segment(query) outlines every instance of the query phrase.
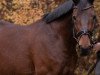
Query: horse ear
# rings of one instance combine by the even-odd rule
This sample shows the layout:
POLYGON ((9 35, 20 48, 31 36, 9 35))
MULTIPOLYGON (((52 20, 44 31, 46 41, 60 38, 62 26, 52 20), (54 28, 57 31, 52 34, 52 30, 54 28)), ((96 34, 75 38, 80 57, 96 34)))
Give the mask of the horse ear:
POLYGON ((92 5, 94 2, 94 0, 88 0, 92 5))
POLYGON ((77 5, 78 4, 80 0, 73 0, 74 4, 77 5))

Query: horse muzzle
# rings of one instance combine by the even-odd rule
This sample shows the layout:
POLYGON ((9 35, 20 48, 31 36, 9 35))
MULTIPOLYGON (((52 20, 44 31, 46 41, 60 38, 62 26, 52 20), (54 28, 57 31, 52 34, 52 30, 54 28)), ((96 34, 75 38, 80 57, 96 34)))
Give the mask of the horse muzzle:
POLYGON ((80 52, 80 56, 86 56, 90 54, 92 47, 93 46, 86 47, 88 48, 84 48, 81 46, 79 46, 80 52))

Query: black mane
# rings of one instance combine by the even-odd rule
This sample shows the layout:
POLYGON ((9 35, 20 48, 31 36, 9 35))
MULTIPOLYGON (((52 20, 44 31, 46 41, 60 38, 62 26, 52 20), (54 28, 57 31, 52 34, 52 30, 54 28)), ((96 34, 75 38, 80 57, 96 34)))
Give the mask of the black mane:
POLYGON ((65 14, 66 14, 72 9, 73 5, 74 4, 72 0, 70 0, 61 5, 52 12, 48 14, 47 14, 42 18, 47 22, 45 23, 49 23, 62 16, 65 14))

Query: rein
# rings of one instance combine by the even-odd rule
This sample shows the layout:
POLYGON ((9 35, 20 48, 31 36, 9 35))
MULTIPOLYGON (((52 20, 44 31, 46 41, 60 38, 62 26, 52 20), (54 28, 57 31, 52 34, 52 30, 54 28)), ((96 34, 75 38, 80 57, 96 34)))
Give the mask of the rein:
POLYGON ((98 59, 89 70, 87 74, 87 75, 91 75, 91 74, 95 68, 97 64, 99 61, 98 59))
POLYGON ((96 66, 98 63, 99 61, 100 63, 100 51, 99 51, 96 53, 97 57, 96 55, 97 60, 96 61, 93 65, 88 72, 88 74, 86 75, 91 75, 91 74, 96 67, 96 66))

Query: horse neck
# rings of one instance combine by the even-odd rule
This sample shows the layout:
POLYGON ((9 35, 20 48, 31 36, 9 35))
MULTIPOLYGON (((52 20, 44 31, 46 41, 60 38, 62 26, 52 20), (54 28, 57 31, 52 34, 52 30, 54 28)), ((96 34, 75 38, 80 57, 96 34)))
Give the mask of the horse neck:
POLYGON ((66 38, 71 37, 73 33, 73 29, 71 28, 73 28, 72 15, 65 15, 63 16, 59 19, 55 21, 51 24, 52 28, 62 37, 65 39, 66 38))
POLYGON ((73 37, 73 27, 74 25, 72 21, 72 15, 66 15, 66 16, 61 18, 57 20, 51 24, 52 28, 57 32, 58 36, 60 36, 63 40, 65 45, 69 50, 69 54, 72 55, 70 53, 76 54, 76 50, 75 52, 76 47, 76 43, 77 43, 73 37))

